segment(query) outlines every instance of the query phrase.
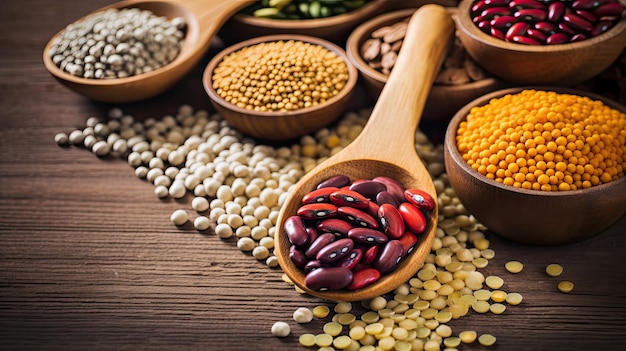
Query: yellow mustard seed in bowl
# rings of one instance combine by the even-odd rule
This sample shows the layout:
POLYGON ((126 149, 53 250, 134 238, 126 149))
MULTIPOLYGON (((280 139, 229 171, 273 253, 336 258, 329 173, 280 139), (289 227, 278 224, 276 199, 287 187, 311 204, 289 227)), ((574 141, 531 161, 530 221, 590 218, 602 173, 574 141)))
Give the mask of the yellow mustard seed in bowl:
POLYGON ((524 189, 546 191, 564 191, 588 188, 616 180, 624 176, 626 165, 626 114, 606 105, 601 101, 577 95, 530 89, 492 99, 485 105, 472 108, 465 121, 460 123, 456 135, 457 147, 463 158, 471 167, 488 178, 504 184, 524 189))
POLYGON ((339 55, 323 46, 298 40, 280 40, 256 44, 242 48, 226 56, 215 68, 212 77, 212 84, 217 93, 228 102, 241 108, 258 111, 291 111, 314 106, 323 103, 338 94, 344 87, 349 77, 347 64, 339 55))

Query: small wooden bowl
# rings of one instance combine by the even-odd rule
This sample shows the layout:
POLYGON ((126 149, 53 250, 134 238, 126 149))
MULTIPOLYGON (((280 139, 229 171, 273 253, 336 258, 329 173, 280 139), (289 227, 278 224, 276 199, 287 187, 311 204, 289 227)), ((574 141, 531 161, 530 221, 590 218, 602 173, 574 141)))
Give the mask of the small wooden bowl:
POLYGON ((203 82, 204 88, 217 112, 234 127, 245 134, 264 140, 290 140, 317 130, 335 121, 347 108, 358 78, 358 73, 355 67, 348 60, 344 50, 335 44, 319 38, 299 35, 270 35, 247 40, 226 48, 214 56, 207 65, 203 74, 203 82), (335 52, 347 65, 349 72, 349 78, 342 90, 336 95, 322 104, 307 108, 284 112, 263 112, 250 110, 233 105, 222 98, 215 90, 212 85, 212 75, 214 70, 224 57, 242 48, 265 42, 273 42, 281 40, 297 40, 322 46, 331 51, 335 52))
MULTIPOLYGON (((371 37, 372 32, 382 27, 394 24, 408 18, 415 12, 417 8, 408 8, 380 15, 358 26, 349 36, 346 45, 346 51, 349 59, 359 71, 364 87, 372 99, 376 100, 387 80, 388 76, 381 72, 369 66, 362 56, 360 51, 364 42, 371 37)), ((423 120, 430 121, 447 121, 463 106, 474 99, 485 94, 505 87, 504 83, 492 77, 466 84, 454 85, 433 84, 423 112, 423 120)), ((456 12, 454 8, 446 8, 454 18, 456 12)))
MULTIPOLYGON (((469 103, 456 114, 448 125, 444 141, 445 163, 449 180, 459 198, 468 211, 490 230, 506 238, 526 244, 545 245, 554 245, 570 243, 589 238, 598 234, 609 227, 626 214, 626 177, 604 184, 581 190, 550 192, 527 190, 505 185, 489 179, 471 168, 458 151, 456 144, 456 132, 461 122, 465 120, 472 107, 485 105, 492 99, 519 92, 525 88, 520 87, 501 90, 488 94, 469 103)), ((574 89, 561 87, 548 88, 540 87, 529 87, 533 89, 554 91, 558 93, 568 93, 603 101, 608 106, 626 113, 626 107, 598 95, 574 89)))
POLYGON ((231 17, 226 24, 226 30, 223 31, 225 40, 237 42, 259 36, 282 34, 291 34, 306 35, 321 38, 342 45, 345 41, 351 30, 365 20, 375 16, 386 11, 390 2, 375 0, 367 3, 357 9, 344 14, 330 17, 316 19, 286 20, 257 17, 239 12, 231 17))
POLYGON ((626 22, 624 18, 608 31, 598 36, 585 40, 573 43, 553 45, 528 45, 512 43, 495 38, 481 31, 472 21, 470 14, 471 0, 464 0, 459 5, 456 20, 459 37, 468 52, 480 66, 493 75, 507 82, 517 85, 546 85, 569 86, 586 81, 598 75, 613 63, 622 52, 626 38, 626 22))

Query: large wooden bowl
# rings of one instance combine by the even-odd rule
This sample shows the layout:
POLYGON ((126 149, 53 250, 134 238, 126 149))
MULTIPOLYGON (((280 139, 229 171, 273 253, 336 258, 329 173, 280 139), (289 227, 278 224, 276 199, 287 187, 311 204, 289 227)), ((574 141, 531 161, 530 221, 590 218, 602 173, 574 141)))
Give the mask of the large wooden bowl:
MULTIPOLYGON (((527 190, 501 184, 484 176, 473 169, 463 159, 457 148, 455 137, 460 123, 465 120, 471 107, 486 105, 490 99, 520 92, 524 87, 519 87, 497 91, 474 100, 459 111, 449 123, 444 140, 445 163, 449 180, 459 198, 468 211, 490 230, 504 237, 521 243, 543 245, 553 245, 570 243, 589 238, 598 234, 609 227, 626 214, 626 177, 604 184, 581 190, 550 192, 527 190)), ((539 90, 550 90, 559 93, 570 93, 603 101, 606 105, 626 113, 626 107, 598 95, 574 89, 561 87, 546 88, 534 87, 539 90)))
POLYGON ((350 32, 359 24, 368 19, 386 11, 391 2, 387 1, 374 0, 365 4, 359 8, 341 15, 323 18, 313 19, 292 20, 265 18, 252 16, 241 12, 234 15, 226 24, 226 28, 223 32, 225 40, 235 42, 250 39, 256 36, 260 36, 282 34, 295 34, 312 36, 331 41, 337 44, 343 45, 350 32))
MULTIPOLYGON (((394 24, 408 18, 415 12, 418 8, 409 8, 383 14, 369 20, 358 26, 350 35, 346 43, 346 52, 349 59, 358 70, 360 74, 360 78, 367 93, 373 100, 377 99, 388 79, 387 75, 371 67, 363 58, 360 50, 364 42, 371 37, 372 32, 382 27, 394 24)), ((487 93, 504 88, 505 84, 499 80, 490 77, 481 80, 459 85, 451 85, 433 84, 424 109, 423 120, 430 121, 447 121, 463 106, 474 99, 487 93)), ((454 8, 449 7, 448 10, 453 18, 456 12, 454 8)))
POLYGON ((215 108, 229 124, 245 134, 263 140, 290 140, 312 132, 330 124, 334 121, 347 109, 358 78, 358 71, 348 60, 344 50, 331 42, 318 38, 299 35, 271 35, 251 39, 238 43, 226 48, 213 57, 207 65, 203 74, 203 82, 204 88, 215 108), (255 111, 239 107, 223 99, 215 90, 212 85, 212 75, 215 68, 225 56, 242 48, 265 42, 273 42, 281 40, 297 40, 322 46, 331 51, 335 52, 347 65, 349 72, 349 78, 342 90, 336 95, 324 103, 312 107, 284 112, 269 112, 255 111))
POLYGON ((456 20, 458 35, 468 52, 479 65, 496 77, 516 85, 548 85, 569 86, 586 81, 598 75, 613 63, 622 52, 626 41, 626 19, 622 18, 615 26, 601 35, 577 42, 553 45, 528 45, 513 43, 495 38, 481 31, 472 21, 469 13, 473 0, 463 0, 459 5, 456 20))

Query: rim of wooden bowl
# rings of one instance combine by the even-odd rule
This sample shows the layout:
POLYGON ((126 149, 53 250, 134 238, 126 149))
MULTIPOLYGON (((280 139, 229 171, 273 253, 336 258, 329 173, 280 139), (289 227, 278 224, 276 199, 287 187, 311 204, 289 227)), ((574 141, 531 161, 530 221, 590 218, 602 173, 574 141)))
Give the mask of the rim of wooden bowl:
POLYGON ((92 79, 75 76, 62 70, 54 64, 48 54, 55 40, 64 32, 65 28, 56 33, 49 41, 43 51, 43 63, 47 70, 58 80, 74 91, 94 100, 109 102, 127 102, 139 100, 153 96, 164 91, 177 82, 172 80, 171 84, 161 84, 160 75, 169 70, 170 74, 182 77, 185 72, 193 69, 193 63, 186 67, 185 63, 190 60, 194 62, 200 59, 203 52, 194 53, 192 49, 201 36, 200 30, 201 26, 197 18, 187 7, 174 3, 159 1, 147 1, 139 4, 130 4, 120 7, 117 3, 108 5, 98 9, 74 21, 75 22, 82 21, 93 14, 113 8, 119 9, 134 8, 148 9, 157 15, 166 16, 171 19, 176 16, 184 17, 187 25, 186 33, 182 43, 179 55, 171 62, 155 70, 137 75, 122 78, 100 79, 92 79), (133 94, 127 94, 126 90, 131 89, 137 82, 150 80, 155 83, 143 91, 133 90, 133 94), (118 88, 117 92, 112 91, 109 95, 102 93, 105 88, 109 90, 118 88))
MULTIPOLYGON (((269 122, 276 118, 291 119, 301 118, 306 115, 322 111, 331 107, 345 100, 353 92, 357 82, 358 72, 354 65, 349 61, 345 52, 341 47, 327 40, 311 36, 291 34, 277 34, 258 37, 242 41, 232 45, 222 50, 213 57, 206 66, 203 73, 202 80, 205 91, 213 103, 219 105, 222 109, 251 118, 261 118, 265 119, 269 122), (267 42, 282 41, 291 40, 300 41, 322 46, 327 49, 337 54, 346 64, 349 74, 349 76, 343 88, 339 93, 323 103, 313 106, 290 111, 274 111, 266 112, 254 111, 239 107, 228 102, 221 97, 215 90, 212 85, 212 73, 218 64, 222 61, 224 57, 245 47, 267 42)), ((292 138, 295 136, 288 136, 284 137, 270 138, 277 140, 282 140, 292 138)), ((327 123, 320 123, 319 128, 323 127, 327 123)), ((340 111, 335 118, 342 114, 340 111)), ((255 136, 254 132, 247 133, 255 136)), ((224 116, 227 121, 229 116, 224 116)))

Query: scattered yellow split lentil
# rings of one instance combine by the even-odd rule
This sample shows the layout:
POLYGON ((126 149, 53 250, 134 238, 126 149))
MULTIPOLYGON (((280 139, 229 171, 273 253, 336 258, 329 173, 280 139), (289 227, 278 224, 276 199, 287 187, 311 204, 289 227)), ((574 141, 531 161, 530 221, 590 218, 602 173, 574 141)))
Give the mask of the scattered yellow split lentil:
POLYGON ((519 261, 509 261, 505 263, 505 268, 508 272, 516 274, 516 273, 520 273, 523 269, 523 263, 519 261))
POLYGON ((224 57, 214 70, 211 84, 218 94, 228 102, 245 109, 260 111, 290 111, 318 105, 338 94, 345 87, 349 74, 346 62, 334 52, 320 45, 297 40, 279 40, 252 45, 238 50, 224 57))
POLYGON ((463 158, 471 167, 488 178, 510 186, 532 190, 549 191, 566 191, 586 188, 610 182, 624 176, 626 165, 626 114, 605 105, 600 101, 571 94, 562 94, 550 91, 527 89, 515 94, 510 94, 490 100, 488 104, 472 108, 464 122, 460 123, 456 136, 457 146, 463 158))
POLYGON ((314 307, 312 311, 314 316, 318 318, 325 318, 329 315, 330 311, 329 307, 324 305, 321 305, 314 307))
POLYGON ((478 339, 479 343, 484 346, 492 346, 496 341, 496 337, 490 334, 483 334, 478 337, 478 339))
POLYGON ((475 341, 477 337, 477 333, 474 331, 463 331, 459 333, 459 337, 462 342, 467 344, 472 343, 475 341))
POLYGON ((521 294, 517 293, 508 293, 506 296, 506 302, 511 305, 517 305, 521 303, 523 299, 523 297, 521 294))
POLYGON ((560 281, 558 285, 558 289, 559 291, 564 293, 568 293, 572 291, 574 287, 574 285, 572 282, 568 281, 560 281))
POLYGON ((552 277, 557 277, 561 275, 563 271, 563 267, 561 265, 557 264, 549 264, 546 268, 545 270, 548 275, 552 277))
POLYGON ((502 287, 504 283, 503 279, 501 277, 495 276, 489 276, 485 278, 485 282, 487 286, 493 289, 498 289, 502 287))

